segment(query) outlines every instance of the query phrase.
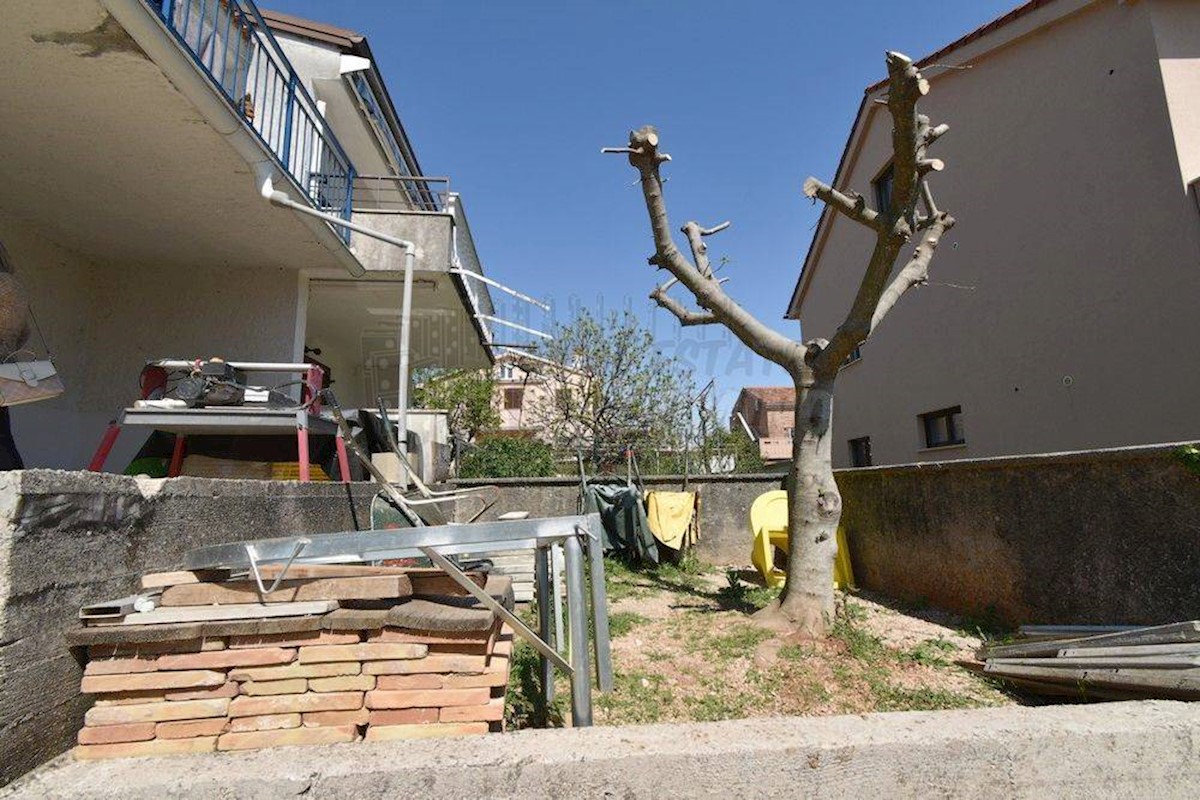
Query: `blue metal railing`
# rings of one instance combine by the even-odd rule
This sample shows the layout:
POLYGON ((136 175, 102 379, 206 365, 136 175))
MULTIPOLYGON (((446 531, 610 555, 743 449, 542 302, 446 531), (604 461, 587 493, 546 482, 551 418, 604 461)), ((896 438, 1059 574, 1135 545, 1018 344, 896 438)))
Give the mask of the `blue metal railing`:
MULTIPOLYGON (((229 103, 258 136, 316 208, 350 220, 355 171, 343 148, 328 128, 316 104, 304 86, 252 0, 143 0, 183 45, 229 103)), ((338 227, 338 234, 348 243, 350 231, 338 227)))

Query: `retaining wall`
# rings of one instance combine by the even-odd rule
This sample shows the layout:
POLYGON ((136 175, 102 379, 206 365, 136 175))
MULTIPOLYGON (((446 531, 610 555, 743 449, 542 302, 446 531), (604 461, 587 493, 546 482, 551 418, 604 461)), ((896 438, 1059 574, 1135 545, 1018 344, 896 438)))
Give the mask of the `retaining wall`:
MULTIPOLYGON (((221 542, 296 533, 344 530, 353 527, 345 485, 281 483, 200 479, 146 480, 108 474, 34 470, 0 474, 0 786, 71 746, 90 700, 78 694, 82 669, 61 635, 83 604, 125 596, 136 590, 142 572, 176 567, 190 548, 221 542)), ((361 510, 371 487, 363 483, 354 487, 361 510)))
MULTIPOLYGON (((718 564, 748 564, 750 546, 749 523, 749 508, 754 499, 764 492, 783 487, 784 477, 778 474, 747 474, 743 475, 709 475, 689 478, 689 490, 700 494, 700 538, 697 548, 698 557, 708 562, 718 564)), ((500 489, 500 498, 482 519, 494 519, 497 514, 515 510, 529 511, 533 517, 575 514, 580 493, 578 479, 554 477, 456 481, 460 486, 497 485, 500 489)), ((683 484, 683 476, 651 476, 642 480, 646 490, 680 491, 683 484)))
POLYGON ((1151 624, 1200 618, 1196 589, 1200 582, 1200 475, 1189 470, 1177 455, 1178 445, 1153 446, 838 471, 837 478, 844 500, 843 523, 859 585, 898 599, 1011 623, 1108 624, 1151 624))
POLYGON ((983 798, 1195 798, 1200 780, 1200 705, 1148 701, 1084 706, 1010 707, 961 711, 892 713, 812 718, 757 719, 710 723, 531 731, 456 739, 284 748, 271 751, 208 754, 175 758, 76 762, 67 756, 0 792, 0 797, 153 800, 170 797, 337 798, 600 798, 708 797, 716 798, 809 797, 834 799, 960 797, 983 798))

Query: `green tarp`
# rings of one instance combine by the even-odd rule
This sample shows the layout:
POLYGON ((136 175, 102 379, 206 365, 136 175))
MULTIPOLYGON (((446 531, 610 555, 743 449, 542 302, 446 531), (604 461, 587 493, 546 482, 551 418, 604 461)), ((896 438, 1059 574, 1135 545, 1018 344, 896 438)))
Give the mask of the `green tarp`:
POLYGON ((588 481, 585 498, 585 509, 586 513, 599 512, 603 527, 603 549, 606 555, 613 552, 631 561, 647 561, 657 564, 659 560, 657 544, 650 529, 642 497, 638 489, 624 481, 609 483, 599 483, 588 481))

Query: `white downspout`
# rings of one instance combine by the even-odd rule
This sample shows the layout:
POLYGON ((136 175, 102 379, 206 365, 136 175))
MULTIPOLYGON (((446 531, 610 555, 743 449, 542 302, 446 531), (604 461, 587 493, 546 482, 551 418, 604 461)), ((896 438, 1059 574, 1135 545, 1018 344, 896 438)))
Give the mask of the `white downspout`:
MULTIPOLYGON (((297 202, 283 192, 273 189, 274 166, 263 161, 256 170, 260 188, 260 194, 273 205, 290 209, 404 249, 405 255, 403 273, 403 291, 401 307, 398 379, 398 404, 397 443, 407 454, 407 430, 408 390, 410 374, 410 356, 411 310, 416 251, 416 245, 411 241, 385 234, 367 227, 315 209, 304 203, 297 202)), ((365 269, 356 275, 365 275, 365 269)))

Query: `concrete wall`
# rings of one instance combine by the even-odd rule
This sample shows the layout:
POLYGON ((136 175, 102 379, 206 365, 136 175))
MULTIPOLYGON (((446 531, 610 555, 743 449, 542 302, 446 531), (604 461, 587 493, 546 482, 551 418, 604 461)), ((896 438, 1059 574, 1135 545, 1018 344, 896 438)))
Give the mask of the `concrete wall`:
MULTIPOLYGON (((754 499, 764 492, 782 488, 782 476, 775 474, 756 474, 752 475, 710 475, 690 478, 689 490, 700 493, 700 539, 696 549, 697 557, 716 564, 744 564, 749 562, 750 541, 749 526, 749 508, 754 499)), ((459 486, 494 485, 501 487, 499 499, 483 519, 494 519, 500 513, 518 510, 528 511, 536 517, 576 514, 579 495, 579 479, 554 477, 456 481, 459 486)), ((650 476, 643 481, 647 490, 679 491, 682 487, 682 476, 650 476)))
MULTIPOLYGON (((1062 2, 1044 6, 941 60, 972 65, 969 70, 929 70, 932 89, 920 110, 952 128, 931 150, 947 167, 930 181, 939 204, 959 220, 940 245, 928 285, 906 295, 838 381, 833 450, 836 466, 849 466, 848 440, 869 435, 877 465, 1168 442, 1198 435, 1193 399, 1200 391, 1192 344, 1200 338, 1200 317, 1193 308, 1200 291, 1200 214, 1183 187, 1200 162, 1194 114, 1200 5, 1193 2, 1062 2), (961 404, 966 445, 924 451, 917 415, 961 404), (1081 6, 1057 21, 1046 20, 1081 6)), ((805 337, 829 337, 848 308, 872 246, 871 232, 833 213, 820 233, 805 275, 811 281, 799 312, 805 337)), ((868 101, 839 183, 872 198, 871 181, 890 159, 890 123, 885 109, 868 101)))
POLYGON ((858 584, 896 599, 1015 623, 1101 624, 1154 624, 1197 618, 1195 586, 1200 582, 1200 558, 1195 547, 1200 496, 1200 476, 1184 466, 1171 447, 1136 448, 840 471, 836 476, 845 501, 843 519, 858 584))
MULTIPOLYGON (((169 481, 139 481, 124 476, 28 470, 0 475, 0 786, 71 746, 89 701, 77 693, 82 670, 61 636, 81 605, 129 595, 143 572, 178 567, 186 550, 208 544, 297 533, 344 530, 353 528, 344 486, 336 484, 300 484, 182 478, 169 481)), ((361 515, 371 487, 357 484, 361 515)))
POLYGON ((734 720, 723 722, 523 731, 511 734, 440 740, 316 746, 164 758, 77 762, 65 757, 0 793, 5 798, 120 798, 124 800, 158 800, 165 797, 342 798, 420 797, 424 800, 458 800, 462 798, 729 798, 794 797, 854 800, 865 797, 905 798, 1195 798, 1200 772, 1196 741, 1200 728, 1200 707, 1193 703, 1151 701, 1033 708, 1011 707, 954 711, 734 720))

